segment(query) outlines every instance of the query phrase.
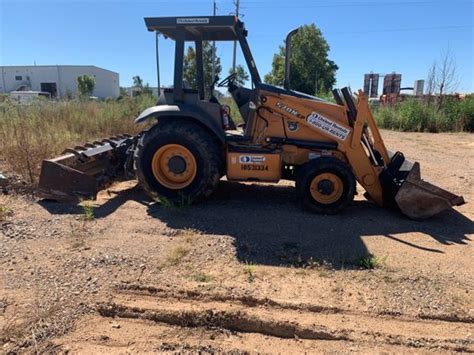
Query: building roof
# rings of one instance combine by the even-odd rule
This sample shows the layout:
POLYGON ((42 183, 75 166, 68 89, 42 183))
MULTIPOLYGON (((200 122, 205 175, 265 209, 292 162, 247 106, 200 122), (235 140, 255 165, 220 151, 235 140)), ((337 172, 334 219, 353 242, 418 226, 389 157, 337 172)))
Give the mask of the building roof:
POLYGON ((51 67, 75 67, 94 68, 105 71, 112 72, 110 73, 118 74, 118 73, 108 69, 103 68, 93 65, 0 65, 0 68, 33 68, 40 67, 38 68, 51 67))

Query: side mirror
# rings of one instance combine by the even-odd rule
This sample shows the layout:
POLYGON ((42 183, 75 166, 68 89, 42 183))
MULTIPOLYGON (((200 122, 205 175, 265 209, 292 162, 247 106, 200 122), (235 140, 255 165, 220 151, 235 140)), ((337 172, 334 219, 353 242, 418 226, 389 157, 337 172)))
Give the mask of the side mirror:
POLYGON ((220 79, 218 75, 215 75, 214 80, 212 84, 212 89, 214 88, 216 84, 219 80, 220 79))

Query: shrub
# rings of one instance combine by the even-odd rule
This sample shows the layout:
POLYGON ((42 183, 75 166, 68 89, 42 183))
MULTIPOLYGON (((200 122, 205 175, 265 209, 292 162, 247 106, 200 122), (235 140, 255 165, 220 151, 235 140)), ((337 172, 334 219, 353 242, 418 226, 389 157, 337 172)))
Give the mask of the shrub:
POLYGON ((464 99, 460 101, 452 99, 446 100, 444 105, 444 110, 454 130, 459 131, 465 131, 474 132, 474 95, 469 95, 464 99))
POLYGON ((442 108, 437 110, 436 105, 423 102, 413 99, 409 99, 394 106, 383 106, 374 110, 374 114, 379 126, 383 128, 405 131, 428 132, 467 131, 474 131, 474 96, 471 95, 462 100, 450 98, 446 98, 442 108))

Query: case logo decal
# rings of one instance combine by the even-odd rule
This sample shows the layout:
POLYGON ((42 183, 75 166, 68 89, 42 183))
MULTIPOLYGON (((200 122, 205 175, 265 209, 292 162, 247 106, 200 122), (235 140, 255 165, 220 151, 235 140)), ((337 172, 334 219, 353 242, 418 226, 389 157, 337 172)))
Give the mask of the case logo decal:
POLYGON ((296 117, 304 119, 304 116, 298 111, 297 110, 287 106, 287 105, 283 103, 278 101, 276 104, 277 107, 282 110, 296 117))
POLYGON ((351 130, 323 116, 316 112, 311 113, 306 119, 308 123, 316 128, 329 134, 337 139, 344 141, 347 137, 351 130))

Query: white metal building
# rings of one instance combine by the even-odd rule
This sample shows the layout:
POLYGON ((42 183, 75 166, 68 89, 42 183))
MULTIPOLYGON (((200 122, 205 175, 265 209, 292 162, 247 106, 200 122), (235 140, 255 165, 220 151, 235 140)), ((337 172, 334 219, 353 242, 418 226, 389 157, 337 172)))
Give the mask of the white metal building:
POLYGON ((115 98, 119 96, 119 74, 99 67, 88 65, 39 65, 37 66, 0 66, 0 93, 8 93, 14 91, 23 91, 27 90, 47 92, 51 93, 51 97, 61 99, 74 97, 78 94, 77 85, 77 76, 86 75, 94 76, 96 82, 94 90, 92 95, 102 99, 110 97, 115 98))

